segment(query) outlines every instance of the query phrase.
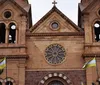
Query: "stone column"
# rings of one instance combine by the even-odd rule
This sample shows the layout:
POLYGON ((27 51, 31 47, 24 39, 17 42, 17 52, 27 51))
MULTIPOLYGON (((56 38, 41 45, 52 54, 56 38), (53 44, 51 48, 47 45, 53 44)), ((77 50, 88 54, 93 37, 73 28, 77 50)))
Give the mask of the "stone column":
POLYGON ((7 25, 6 30, 5 39, 5 43, 8 43, 9 41, 9 27, 7 25))
POLYGON ((16 28, 16 43, 18 43, 18 28, 16 28))

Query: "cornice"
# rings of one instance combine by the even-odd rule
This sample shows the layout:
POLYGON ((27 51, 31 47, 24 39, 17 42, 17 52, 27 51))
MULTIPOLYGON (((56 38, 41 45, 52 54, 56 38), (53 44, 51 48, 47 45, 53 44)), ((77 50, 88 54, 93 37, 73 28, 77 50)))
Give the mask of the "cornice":
POLYGON ((88 57, 100 57, 100 53, 84 53, 83 56, 83 58, 88 57))
POLYGON ((0 59, 4 58, 5 57, 8 59, 28 59, 30 57, 27 55, 0 55, 0 59))
POLYGON ((26 36, 84 36, 84 32, 62 32, 58 33, 32 33, 34 34, 30 33, 27 33, 26 36))

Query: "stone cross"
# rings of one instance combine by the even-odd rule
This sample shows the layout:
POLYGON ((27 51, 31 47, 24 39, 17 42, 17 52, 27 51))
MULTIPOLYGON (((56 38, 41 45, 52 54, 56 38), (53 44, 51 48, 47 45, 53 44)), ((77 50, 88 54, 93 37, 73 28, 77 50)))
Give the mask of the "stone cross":
POLYGON ((54 4, 54 7, 57 3, 55 0, 51 3, 54 4))

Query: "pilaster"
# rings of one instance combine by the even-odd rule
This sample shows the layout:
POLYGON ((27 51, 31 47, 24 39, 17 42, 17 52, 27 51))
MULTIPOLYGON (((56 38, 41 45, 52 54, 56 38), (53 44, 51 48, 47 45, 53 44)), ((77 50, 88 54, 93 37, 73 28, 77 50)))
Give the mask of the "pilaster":
POLYGON ((25 85, 25 60, 23 59, 24 60, 20 60, 19 63, 19 85, 25 85))
POLYGON ((88 19, 89 14, 85 14, 84 17, 84 24, 85 36, 85 44, 93 43, 92 42, 92 33, 91 26, 89 22, 89 17, 88 19))

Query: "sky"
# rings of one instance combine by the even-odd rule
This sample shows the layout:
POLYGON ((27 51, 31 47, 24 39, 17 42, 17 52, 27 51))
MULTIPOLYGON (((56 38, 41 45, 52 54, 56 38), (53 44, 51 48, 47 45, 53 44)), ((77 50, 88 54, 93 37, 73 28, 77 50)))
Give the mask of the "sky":
MULTIPOLYGON (((32 18, 33 24, 34 24, 44 16, 48 11, 52 9, 53 5, 52 3, 54 0, 28 0, 31 5, 32 11, 32 18)), ((78 14, 77 15, 78 11, 78 3, 81 1, 79 0, 55 0, 57 2, 56 7, 70 19, 76 24, 77 24, 77 20, 78 14)))

